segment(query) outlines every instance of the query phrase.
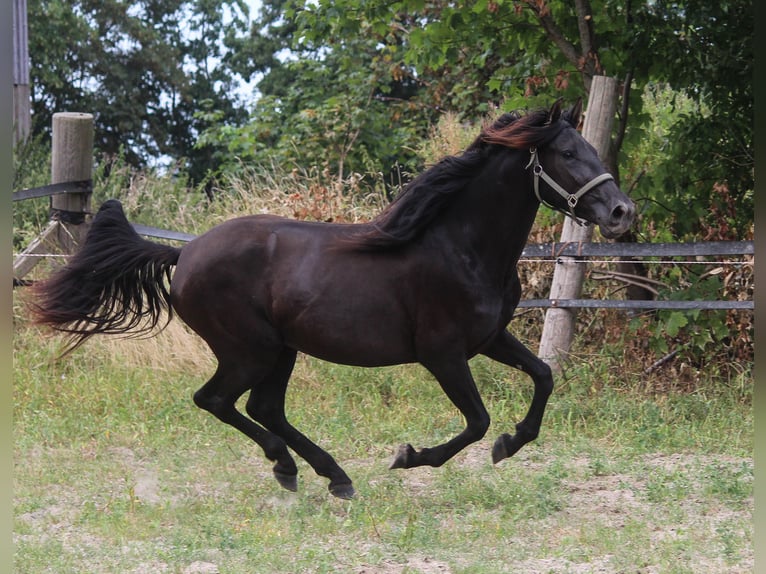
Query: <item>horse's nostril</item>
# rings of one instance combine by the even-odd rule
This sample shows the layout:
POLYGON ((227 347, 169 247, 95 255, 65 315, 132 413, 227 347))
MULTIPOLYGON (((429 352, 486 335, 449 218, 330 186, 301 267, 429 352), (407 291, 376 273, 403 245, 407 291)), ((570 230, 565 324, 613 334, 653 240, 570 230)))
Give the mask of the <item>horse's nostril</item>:
POLYGON ((613 221, 618 222, 627 219, 632 219, 634 212, 632 205, 620 204, 613 208, 611 215, 613 221))

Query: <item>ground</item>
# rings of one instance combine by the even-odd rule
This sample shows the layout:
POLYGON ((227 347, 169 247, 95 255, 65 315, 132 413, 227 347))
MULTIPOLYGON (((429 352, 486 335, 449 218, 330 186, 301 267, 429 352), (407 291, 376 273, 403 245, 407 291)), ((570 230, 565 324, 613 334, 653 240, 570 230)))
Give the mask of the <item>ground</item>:
MULTIPOLYGON (((736 470, 752 468, 752 459, 681 454, 644 454, 633 468, 644 471, 616 472, 613 463, 584 456, 567 461, 557 486, 559 503, 555 510, 525 524, 534 531, 519 530, 498 518, 499 507, 478 520, 490 530, 500 524, 509 530, 503 543, 517 546, 526 558, 511 564, 490 567, 487 571, 541 574, 666 574, 648 553, 637 556, 632 570, 625 570, 626 557, 619 545, 641 544, 665 550, 677 543, 686 564, 695 572, 736 574, 753 571, 753 544, 711 551, 710 545, 699 546, 699 555, 692 555, 695 541, 703 542, 707 533, 711 544, 749 535, 741 531, 752 514, 752 497, 744 494, 738 504, 726 504, 710 497, 712 486, 703 483, 712 478, 700 469, 717 469, 748 482, 753 474, 736 470), (594 538, 616 536, 614 551, 594 538), (559 549, 554 552, 534 549, 547 545, 559 549)), ((124 478, 103 488, 114 490, 112 497, 128 490, 132 504, 146 508, 168 509, 190 504, 193 498, 226 499, 230 483, 218 481, 170 484, 161 469, 129 447, 111 447, 106 455, 124 478)), ((53 537, 65 551, 86 556, 108 542, 82 525, 84 501, 73 491, 57 493, 56 502, 19 515, 15 543, 22 548, 47 545, 53 537)), ((387 559, 384 546, 362 536, 354 543, 379 557, 366 565, 363 558, 347 556, 335 571, 357 574, 452 574, 471 571, 477 557, 449 551, 438 559, 414 543, 387 559)), ((128 571, 137 574, 176 572, 183 574, 219 574, 231 571, 231 556, 221 549, 209 549, 204 560, 189 560, 184 565, 150 557, 164 548, 162 537, 132 539, 128 531, 118 553, 144 555, 144 559, 133 562, 128 571)), ((418 468, 405 471, 382 471, 380 460, 356 460, 352 468, 370 467, 383 472, 369 482, 366 496, 391 488, 392 475, 402 495, 413 497, 413 507, 427 508, 430 499, 440 500, 444 469, 418 468)), ((344 502, 299 492, 295 494, 275 490, 272 494, 246 500, 265 513, 297 513, 307 496, 329 509, 330 519, 352 521, 353 513, 344 502)), ((471 447, 450 464, 459 465, 462 472, 490 473, 488 444, 471 447)), ((545 476, 552 461, 543 461, 522 451, 515 460, 514 475, 545 476)), ((465 530, 466 509, 439 513, 440 527, 446 531, 465 530)), ((256 482, 270 479, 258 456, 250 455, 241 460, 243 466, 259 469, 250 478, 256 482)), ((336 538, 330 536, 314 543, 329 553, 335 552, 336 538)), ((375 512, 375 500, 367 500, 369 514, 375 512)), ((328 571, 304 567, 299 572, 328 571)), ((221 513, 236 511, 221 505, 221 513)), ((382 519, 376 530, 387 528, 382 519)), ((247 528, 258 528, 258 524, 248 523, 247 528)), ((103 572, 117 571, 106 565, 103 572)), ((36 455, 46 456, 41 447, 36 455)))

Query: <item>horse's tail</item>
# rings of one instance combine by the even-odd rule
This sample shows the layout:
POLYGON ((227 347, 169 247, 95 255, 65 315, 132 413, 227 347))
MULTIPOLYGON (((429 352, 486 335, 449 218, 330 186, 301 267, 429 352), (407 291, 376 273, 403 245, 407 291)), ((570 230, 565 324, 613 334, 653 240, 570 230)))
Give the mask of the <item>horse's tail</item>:
POLYGON ((66 265, 55 272, 46 280, 34 284, 31 308, 35 322, 69 334, 72 338, 65 352, 73 351, 94 334, 146 334, 156 327, 165 311, 168 323, 172 317, 169 288, 171 269, 177 262, 182 249, 151 242, 140 237, 128 221, 118 200, 109 200, 103 204, 94 218, 85 240, 79 251, 69 259, 66 265))

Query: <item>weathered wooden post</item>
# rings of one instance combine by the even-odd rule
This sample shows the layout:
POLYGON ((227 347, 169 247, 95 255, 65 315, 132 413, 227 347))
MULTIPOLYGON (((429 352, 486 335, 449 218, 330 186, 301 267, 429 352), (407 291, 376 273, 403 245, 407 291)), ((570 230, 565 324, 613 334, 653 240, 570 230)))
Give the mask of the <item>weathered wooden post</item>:
MULTIPOLYGON (((617 82, 615 78, 604 76, 593 76, 583 128, 583 137, 594 146, 601 158, 606 157, 611 141, 611 135, 617 102, 617 82)), ((551 307, 546 313, 538 354, 555 371, 561 371, 561 363, 570 349, 575 329, 575 309, 551 307)), ((554 272, 550 294, 550 300, 580 298, 586 270, 584 264, 575 257, 558 257, 554 272)), ((570 219, 566 217, 561 236, 560 242, 590 242, 593 234, 593 226, 579 226, 570 219)))
MULTIPOLYGON (((82 191, 62 193, 51 196, 51 220, 45 230, 15 259, 13 264, 14 280, 20 280, 31 271, 40 260, 42 255, 60 251, 71 254, 83 240, 87 231, 88 221, 86 217, 90 210, 90 200, 92 185, 71 187, 82 191)), ((53 127, 51 184, 78 182, 90 182, 92 175, 94 130, 93 131, 93 115, 84 113, 56 113, 53 117, 53 127)))
MULTIPOLYGON (((64 112, 53 114, 52 139, 51 184, 92 180, 94 128, 93 114, 64 112)), ((85 237, 86 229, 86 216, 90 211, 91 192, 88 190, 81 193, 70 193, 51 195, 51 219, 60 222, 57 240, 65 252, 72 253, 85 237)))

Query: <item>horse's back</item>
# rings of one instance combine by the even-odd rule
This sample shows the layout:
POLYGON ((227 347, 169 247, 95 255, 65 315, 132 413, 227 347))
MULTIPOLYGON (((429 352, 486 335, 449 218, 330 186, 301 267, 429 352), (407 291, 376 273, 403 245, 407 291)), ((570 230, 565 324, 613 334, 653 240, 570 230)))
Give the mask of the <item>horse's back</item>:
POLYGON ((369 253, 354 249, 346 240, 360 226, 305 222, 270 216, 257 215, 237 218, 221 224, 184 246, 171 285, 171 300, 178 315, 208 342, 214 350, 263 341, 281 344, 336 362, 370 365, 406 362, 414 360, 405 301, 402 300, 401 276, 412 271, 407 260, 392 254, 369 253))

